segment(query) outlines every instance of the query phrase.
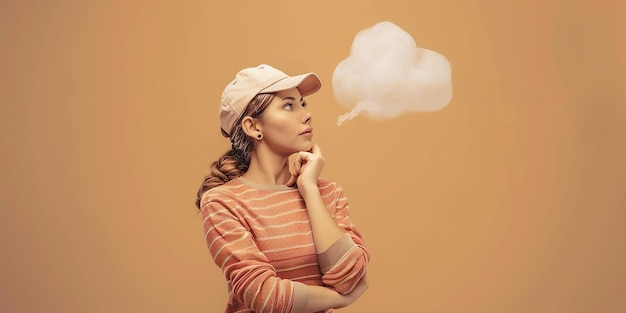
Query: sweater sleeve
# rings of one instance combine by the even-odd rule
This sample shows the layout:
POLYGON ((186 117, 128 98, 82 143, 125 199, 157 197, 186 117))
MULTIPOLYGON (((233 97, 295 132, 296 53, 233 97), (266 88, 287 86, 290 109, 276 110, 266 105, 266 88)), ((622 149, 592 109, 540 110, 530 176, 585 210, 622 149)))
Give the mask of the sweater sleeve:
POLYGON ((335 206, 335 211, 333 215, 335 221, 346 233, 325 251, 318 255, 318 260, 322 274, 322 281, 328 287, 342 294, 350 293, 364 276, 366 272, 366 268, 370 257, 369 253, 365 245, 361 234, 350 219, 350 211, 347 199, 341 187, 337 187, 336 191, 335 206))
POLYGON ((202 208, 201 212, 207 245, 216 265, 220 267, 223 272, 230 287, 230 291, 236 300, 255 312, 274 312, 297 313, 302 312, 306 305, 307 297, 306 289, 294 282, 277 277, 275 270, 267 258, 258 248, 251 233, 240 221, 235 213, 222 202, 209 200, 202 208))

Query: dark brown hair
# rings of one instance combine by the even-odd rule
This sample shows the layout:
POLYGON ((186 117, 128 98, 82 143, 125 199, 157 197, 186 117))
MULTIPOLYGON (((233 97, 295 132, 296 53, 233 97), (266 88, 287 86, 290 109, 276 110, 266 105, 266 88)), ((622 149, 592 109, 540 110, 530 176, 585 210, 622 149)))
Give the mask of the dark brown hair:
MULTIPOLYGON (((241 122, 244 117, 249 116, 256 118, 261 117, 264 111, 273 99, 275 94, 257 94, 250 102, 233 126, 230 132, 231 149, 223 154, 218 160, 213 162, 209 173, 204 179, 200 187, 197 192, 196 207, 200 210, 202 195, 207 191, 213 188, 221 185, 233 179, 242 175, 248 170, 250 159, 250 154, 254 151, 255 145, 255 139, 247 135, 242 129, 241 122)), ((226 132, 222 129, 222 135, 229 137, 226 132)))

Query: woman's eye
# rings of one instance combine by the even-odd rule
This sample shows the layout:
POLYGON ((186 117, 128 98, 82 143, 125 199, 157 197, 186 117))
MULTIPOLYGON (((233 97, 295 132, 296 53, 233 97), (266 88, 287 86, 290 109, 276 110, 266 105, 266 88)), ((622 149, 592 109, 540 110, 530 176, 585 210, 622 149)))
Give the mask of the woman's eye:
POLYGON ((302 107, 306 107, 307 106, 307 102, 305 101, 302 102, 302 107))
POLYGON ((291 103, 287 103, 285 104, 284 104, 283 108, 286 109, 292 110, 291 109, 293 108, 293 104, 291 103))

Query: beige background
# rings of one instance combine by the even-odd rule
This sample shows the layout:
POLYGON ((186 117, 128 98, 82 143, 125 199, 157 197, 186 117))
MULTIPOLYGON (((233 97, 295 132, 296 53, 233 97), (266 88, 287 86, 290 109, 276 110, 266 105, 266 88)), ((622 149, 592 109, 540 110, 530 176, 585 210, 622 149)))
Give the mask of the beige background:
POLYGON ((293 74, 316 70, 326 85, 309 100, 314 116, 315 136, 329 162, 322 175, 344 184, 357 222, 371 250, 370 289, 356 304, 339 312, 626 312, 626 210, 626 5, 624 1, 529 1, 525 0, 425 1, 68 1, 0 1, 0 261, 0 312, 222 312, 226 299, 225 281, 206 249, 194 203, 196 189, 211 162, 230 145, 218 134, 217 109, 221 90, 238 69, 266 62, 293 74), (334 67, 347 56, 355 33, 387 19, 413 35, 419 46, 443 53, 453 65, 454 98, 441 112, 404 115, 392 121, 374 121, 362 116, 339 127, 334 122, 346 110, 335 101, 330 83, 334 67))

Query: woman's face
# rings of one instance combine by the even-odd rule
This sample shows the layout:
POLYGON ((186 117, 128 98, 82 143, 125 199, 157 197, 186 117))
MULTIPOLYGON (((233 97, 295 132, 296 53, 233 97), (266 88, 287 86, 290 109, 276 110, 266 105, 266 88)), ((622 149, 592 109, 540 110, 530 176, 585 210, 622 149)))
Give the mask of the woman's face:
POLYGON ((297 88, 294 88, 278 92, 272 101, 268 106, 259 120, 260 129, 263 135, 263 141, 267 144, 270 149, 279 154, 288 155, 301 151, 308 151, 312 149, 313 128, 311 126, 311 115, 306 106, 306 103, 297 88))

